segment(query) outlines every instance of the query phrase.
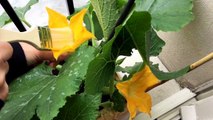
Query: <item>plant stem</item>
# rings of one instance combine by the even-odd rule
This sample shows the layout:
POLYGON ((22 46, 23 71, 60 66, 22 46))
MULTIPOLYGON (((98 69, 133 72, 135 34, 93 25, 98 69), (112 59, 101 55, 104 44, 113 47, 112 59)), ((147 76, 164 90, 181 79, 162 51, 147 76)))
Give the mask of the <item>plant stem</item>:
POLYGON ((114 91, 114 79, 111 79, 109 85, 109 90, 110 96, 111 98, 114 91))
POLYGON ((30 28, 31 26, 27 21, 23 19, 22 21, 30 28))
POLYGON ((107 101, 102 103, 99 105, 105 108, 108 108, 113 106, 113 103, 109 101, 107 101))
POLYGON ((203 58, 190 65, 190 69, 192 70, 196 68, 210 60, 213 59, 213 52, 209 54, 203 58))
POLYGON ((103 87, 102 89, 102 93, 105 95, 109 95, 110 93, 109 87, 103 87))
MULTIPOLYGON (((93 24, 92 17, 92 12, 91 15, 87 13, 87 17, 88 16, 91 28, 91 32, 95 35, 94 23, 93 24)), ((97 46, 96 42, 96 38, 92 38, 92 44, 95 48, 97 46)))
POLYGON ((134 5, 135 0, 128 0, 128 1, 125 7, 120 16, 116 22, 116 23, 108 38, 108 40, 111 40, 113 37, 115 33, 115 28, 123 23, 129 14, 131 10, 134 5))

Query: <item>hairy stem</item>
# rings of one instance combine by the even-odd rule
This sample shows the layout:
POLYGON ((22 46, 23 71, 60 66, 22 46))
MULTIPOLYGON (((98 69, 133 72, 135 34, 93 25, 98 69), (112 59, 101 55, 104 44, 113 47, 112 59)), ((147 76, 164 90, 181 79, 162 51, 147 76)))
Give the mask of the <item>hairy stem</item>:
POLYGON ((113 37, 114 36, 116 27, 122 24, 125 20, 129 14, 132 9, 132 8, 134 5, 135 0, 128 0, 128 1, 125 7, 117 21, 115 25, 108 38, 108 40, 111 40, 113 37))
POLYGON ((110 96, 111 98, 114 91, 114 79, 112 79, 110 80, 109 89, 110 96))
POLYGON ((99 105, 105 108, 109 108, 113 106, 113 103, 109 101, 107 101, 102 103, 99 105))
MULTIPOLYGON (((92 13, 91 15, 87 13, 87 17, 88 16, 91 27, 91 31, 95 36, 95 31, 94 24, 92 18, 92 13)), ((92 45, 96 47, 97 46, 96 42, 96 38, 92 38, 92 45)))
POLYGON ((22 20, 30 29, 31 25, 25 20, 22 20))

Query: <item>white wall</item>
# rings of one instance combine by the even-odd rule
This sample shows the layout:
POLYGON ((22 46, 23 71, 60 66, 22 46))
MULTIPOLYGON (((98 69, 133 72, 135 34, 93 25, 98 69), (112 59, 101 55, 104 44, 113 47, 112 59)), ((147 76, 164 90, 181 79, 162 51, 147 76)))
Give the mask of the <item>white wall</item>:
MULTIPOLYGON (((47 7, 47 6, 61 13, 62 13, 67 16, 68 14, 68 12, 66 0, 39 0, 39 2, 32 6, 32 8, 26 13, 25 17, 28 22, 32 25, 37 26, 43 26, 47 25, 47 20, 48 18, 47 13, 45 7, 47 7)), ((8 0, 13 7, 22 7, 26 5, 29 1, 30 0, 8 0)), ((84 5, 89 1, 87 0, 73 0, 74 4, 74 5, 76 8, 80 7, 84 5)), ((15 29, 15 26, 12 24, 6 26, 7 29, 15 29)), ((4 11, 1 5, 0 6, 0 16, 4 11)))
MULTIPOLYGON (((195 20, 184 28, 184 29, 178 32, 171 32, 167 33, 159 32, 159 35, 166 41, 166 45, 163 50, 162 55, 161 53, 160 58, 164 64, 168 69, 172 71, 177 70, 198 60, 210 53, 213 52, 213 0, 194 0, 194 4, 195 3, 193 12, 195 13, 195 20)), ((213 60, 204 65, 189 73, 182 78, 181 82, 185 82, 189 81, 190 85, 189 86, 194 88, 195 87, 202 83, 203 83, 212 79, 213 81, 213 60)))

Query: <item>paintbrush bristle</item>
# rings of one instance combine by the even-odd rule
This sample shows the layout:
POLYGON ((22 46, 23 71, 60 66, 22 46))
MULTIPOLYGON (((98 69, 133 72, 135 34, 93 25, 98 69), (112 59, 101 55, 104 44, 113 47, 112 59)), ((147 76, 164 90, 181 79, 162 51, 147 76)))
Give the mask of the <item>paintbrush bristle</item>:
POLYGON ((72 44, 73 42, 73 35, 71 29, 68 27, 59 28, 55 28, 41 27, 43 28, 39 28, 39 33, 41 41, 41 47, 48 49, 52 48, 56 49, 60 49, 64 47, 64 44, 72 44))

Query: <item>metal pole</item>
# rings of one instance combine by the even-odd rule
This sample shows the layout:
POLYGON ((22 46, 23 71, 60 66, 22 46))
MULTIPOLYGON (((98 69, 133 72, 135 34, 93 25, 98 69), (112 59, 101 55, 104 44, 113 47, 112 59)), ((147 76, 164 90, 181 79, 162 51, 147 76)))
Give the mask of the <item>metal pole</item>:
POLYGON ((25 27, 24 26, 19 18, 10 4, 7 0, 0 0, 0 3, 10 18, 14 23, 20 32, 26 31, 25 27))
POLYGON ((126 18, 131 10, 133 5, 134 5, 135 0, 129 0, 121 14, 121 15, 117 21, 113 29, 113 30, 108 38, 109 41, 112 37, 113 37, 115 32, 115 28, 123 23, 126 18))
POLYGON ((69 12, 70 15, 74 13, 75 9, 74 11, 74 7, 73 0, 67 0, 67 4, 69 12))

